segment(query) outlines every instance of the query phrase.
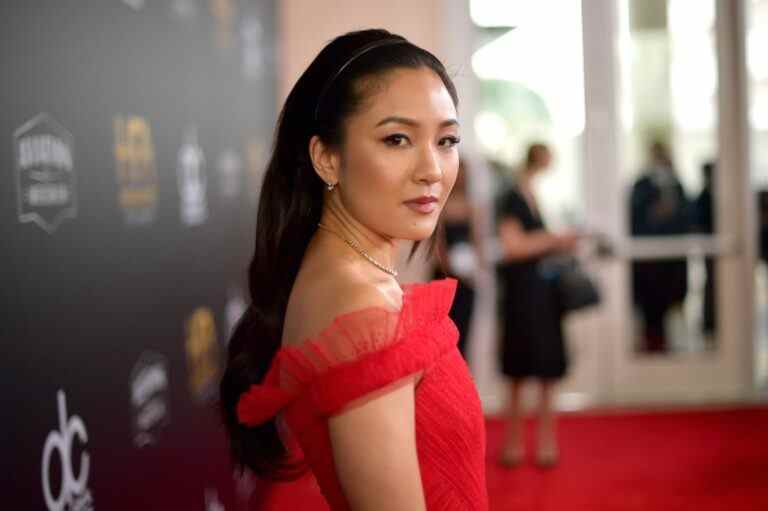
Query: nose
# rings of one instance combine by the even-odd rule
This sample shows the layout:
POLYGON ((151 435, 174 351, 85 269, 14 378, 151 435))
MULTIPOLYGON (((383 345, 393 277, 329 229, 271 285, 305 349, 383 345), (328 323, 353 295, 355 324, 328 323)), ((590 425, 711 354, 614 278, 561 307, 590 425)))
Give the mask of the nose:
POLYGON ((415 180, 420 183, 431 184, 438 182, 442 179, 443 174, 442 164, 438 150, 430 144, 420 151, 420 156, 414 176, 415 180))

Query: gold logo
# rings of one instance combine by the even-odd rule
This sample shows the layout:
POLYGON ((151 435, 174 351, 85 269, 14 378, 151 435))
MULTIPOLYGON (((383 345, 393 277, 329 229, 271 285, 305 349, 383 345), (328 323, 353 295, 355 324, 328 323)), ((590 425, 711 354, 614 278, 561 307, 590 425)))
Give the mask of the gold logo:
POLYGON ((220 353, 214 317, 210 309, 206 307, 198 307, 191 315, 186 323, 186 337, 185 346, 186 350, 190 389, 193 395, 202 400, 209 399, 215 392, 215 388, 220 372, 220 353))
POLYGON ((125 221, 130 224, 141 224, 148 223, 154 220, 158 195, 158 178, 156 169, 154 149, 151 137, 150 126, 144 118, 136 116, 117 116, 114 120, 114 132, 115 142, 114 149, 119 190, 119 203, 124 212, 125 221))

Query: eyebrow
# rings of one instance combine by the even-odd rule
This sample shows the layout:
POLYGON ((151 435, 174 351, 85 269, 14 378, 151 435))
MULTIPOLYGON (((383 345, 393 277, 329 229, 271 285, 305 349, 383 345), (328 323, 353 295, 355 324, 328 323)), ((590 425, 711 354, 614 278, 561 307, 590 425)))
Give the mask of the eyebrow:
MULTIPOLYGON (((419 123, 415 120, 408 118, 396 116, 390 116, 383 119, 376 124, 376 128, 377 127, 390 123, 395 123, 402 124, 410 126, 415 127, 419 126, 419 123)), ((459 122, 455 119, 452 118, 442 121, 439 126, 441 127, 454 126, 452 125, 459 126, 459 122)))

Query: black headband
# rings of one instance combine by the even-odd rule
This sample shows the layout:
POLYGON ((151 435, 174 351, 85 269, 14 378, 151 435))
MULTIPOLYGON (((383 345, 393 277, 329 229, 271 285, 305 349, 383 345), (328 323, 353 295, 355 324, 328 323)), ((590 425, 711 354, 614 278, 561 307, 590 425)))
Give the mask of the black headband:
POLYGON ((314 114, 315 121, 319 121, 319 111, 325 96, 333 84, 347 67, 358 58, 364 54, 376 48, 398 44, 406 44, 410 43, 406 39, 392 38, 391 38, 374 41, 363 46, 354 53, 324 85, 318 97, 314 114))

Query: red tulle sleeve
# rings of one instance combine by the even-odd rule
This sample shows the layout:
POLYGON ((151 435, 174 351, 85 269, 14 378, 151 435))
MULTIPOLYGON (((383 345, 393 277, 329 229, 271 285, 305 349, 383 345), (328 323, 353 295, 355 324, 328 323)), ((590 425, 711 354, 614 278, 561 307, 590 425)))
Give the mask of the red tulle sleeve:
POLYGON ((339 316, 317 336, 299 345, 284 347, 278 352, 263 383, 253 386, 240 400, 238 411, 241 422, 253 425, 268 420, 300 395, 309 395, 316 411, 322 415, 332 415, 342 410, 346 405, 412 374, 426 370, 444 353, 455 346, 457 335, 456 328, 447 316, 455 292, 456 280, 445 279, 426 284, 411 284, 404 287, 403 304, 399 311, 373 307, 356 311, 339 316))

